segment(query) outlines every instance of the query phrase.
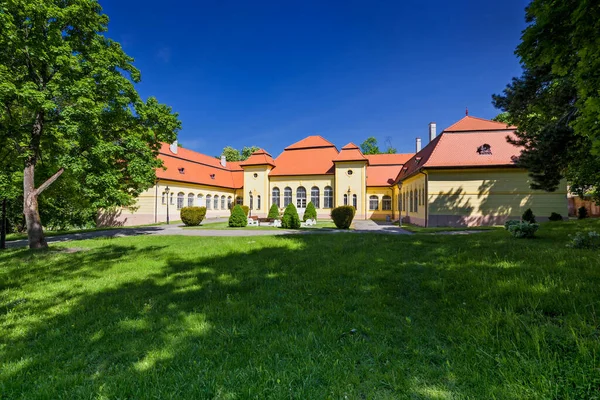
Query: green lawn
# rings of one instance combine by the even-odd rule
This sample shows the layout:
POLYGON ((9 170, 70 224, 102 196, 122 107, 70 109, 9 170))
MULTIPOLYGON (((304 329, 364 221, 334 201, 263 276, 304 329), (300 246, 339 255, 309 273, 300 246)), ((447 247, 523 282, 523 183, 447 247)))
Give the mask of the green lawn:
POLYGON ((58 244, 49 251, 9 250, 0 254, 0 398, 12 399, 130 398, 135 399, 284 399, 391 399, 404 398, 449 399, 597 398, 600 394, 600 252, 565 248, 568 233, 580 228, 600 230, 600 220, 543 224, 535 240, 517 240, 503 230, 470 236, 340 234, 224 238, 148 236, 90 240, 58 244))
MULTIPOLYGON (((489 226, 467 227, 429 227, 427 228, 409 224, 403 223, 402 228, 408 231, 415 233, 437 233, 441 232, 464 231, 480 231, 487 230, 485 231, 496 230, 503 230, 505 227, 497 226, 489 226)), ((395 225, 399 225, 397 222, 395 225)))
MULTIPOLYGON (((228 226, 228 221, 224 221, 222 222, 214 222, 203 224, 199 226, 184 227, 184 229, 200 229, 207 230, 205 229, 218 230, 246 229, 249 230, 277 230, 281 228, 266 226, 249 226, 242 228, 232 228, 228 226)), ((335 224, 330 220, 326 220, 322 221, 318 220, 316 226, 308 226, 299 229, 318 229, 323 228, 332 229, 336 229, 335 224)))

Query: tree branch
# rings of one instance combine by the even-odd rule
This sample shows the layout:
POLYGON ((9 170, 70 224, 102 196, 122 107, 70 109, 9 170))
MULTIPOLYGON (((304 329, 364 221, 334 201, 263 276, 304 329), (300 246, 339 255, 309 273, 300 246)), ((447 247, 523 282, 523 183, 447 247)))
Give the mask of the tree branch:
POLYGON ((57 180, 64 171, 64 168, 61 167, 56 173, 49 178, 41 185, 35 191, 35 195, 37 196, 41 194, 48 187, 55 181, 57 180))

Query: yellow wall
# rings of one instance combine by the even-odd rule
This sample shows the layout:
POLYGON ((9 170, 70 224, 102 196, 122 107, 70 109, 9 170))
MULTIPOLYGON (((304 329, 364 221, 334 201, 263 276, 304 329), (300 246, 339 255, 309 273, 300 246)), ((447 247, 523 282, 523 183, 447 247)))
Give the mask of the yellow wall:
MULTIPOLYGON (((335 200, 335 179, 334 175, 307 175, 303 176, 274 176, 269 178, 269 189, 267 213, 272 203, 272 191, 275 186, 280 189, 280 210, 282 211, 284 207, 284 188, 289 186, 292 190, 292 201, 295 206, 297 205, 297 197, 296 195, 298 187, 302 186, 306 189, 307 195, 307 205, 311 200, 311 189, 314 185, 319 188, 319 207, 317 211, 318 218, 330 218, 331 209, 324 209, 324 187, 329 186, 334 189, 334 202, 335 200)), ((303 215, 301 210, 300 217, 303 215)))
POLYGON ((269 173, 272 167, 268 165, 262 165, 260 166, 253 166, 243 167, 244 171, 244 176, 243 201, 244 205, 250 206, 250 192, 253 196, 253 207, 250 213, 254 216, 264 217, 268 214, 270 203, 269 173), (260 209, 258 206, 258 195, 261 199, 260 209))
POLYGON ((404 222, 406 222, 418 225, 424 226, 425 222, 427 205, 426 199, 424 195, 425 191, 426 179, 424 174, 419 173, 403 181, 399 194, 403 200, 402 201, 402 209, 400 212, 404 222), (410 194, 412 193, 414 198, 415 189, 417 191, 416 212, 414 209, 414 205, 411 209, 410 202, 410 194))
POLYGON ((155 186, 142 193, 138 198, 136 206, 130 209, 126 208, 120 209, 115 212, 103 212, 99 217, 98 226, 110 226, 121 225, 126 226, 150 224, 158 222, 165 222, 167 215, 167 204, 162 202, 162 194, 166 186, 170 188, 169 201, 169 217, 171 221, 180 221, 180 212, 177 208, 177 195, 184 192, 184 207, 188 205, 188 194, 194 194, 194 206, 205 206, 206 196, 211 194, 211 209, 207 210, 206 216, 210 218, 219 217, 229 217, 230 213, 227 207, 227 198, 231 196, 231 201, 235 203, 235 197, 242 194, 234 189, 220 188, 211 186, 191 184, 172 181, 160 180, 155 186), (214 210, 214 195, 219 196, 218 209, 214 210), (221 208, 221 196, 225 196, 225 208, 221 208), (198 195, 202 196, 200 203, 198 195))
POLYGON ((392 219, 397 212, 396 211, 397 206, 394 202, 394 191, 393 187, 368 187, 366 191, 366 218, 376 220, 386 220, 387 215, 392 219), (390 196, 391 200, 391 210, 383 210, 383 196, 390 196), (378 200, 378 206, 377 210, 370 210, 370 196, 377 196, 378 200))
POLYGON ((335 162, 335 168, 336 174, 334 199, 335 197, 335 206, 339 206, 344 205, 344 195, 348 195, 348 205, 353 205, 352 198, 355 193, 357 196, 357 207, 355 219, 367 219, 367 214, 366 177, 366 162, 362 161, 354 161, 352 162, 335 162), (352 170, 352 174, 348 173, 352 170))
POLYGON ((429 202, 430 226, 496 224, 501 224, 507 219, 519 218, 527 208, 531 208, 534 214, 542 221, 555 212, 567 216, 567 193, 566 182, 562 182, 558 190, 554 192, 537 191, 530 189, 530 179, 526 171, 519 169, 499 169, 489 168, 485 169, 429 170, 429 202))

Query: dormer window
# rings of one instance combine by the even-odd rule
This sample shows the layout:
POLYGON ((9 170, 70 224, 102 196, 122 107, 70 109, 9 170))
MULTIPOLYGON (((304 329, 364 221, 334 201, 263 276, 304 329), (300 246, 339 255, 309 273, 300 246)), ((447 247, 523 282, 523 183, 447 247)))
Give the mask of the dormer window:
POLYGON ((215 174, 210 174, 210 178, 213 179, 215 179, 215 174))
POLYGON ((483 144, 477 148, 477 153, 481 155, 490 155, 492 154, 491 150, 491 146, 488 144, 483 144))
POLYGON ((416 157, 415 159, 415 163, 418 163, 416 164, 420 163, 420 162, 422 158, 423 157, 416 157))
POLYGON ((181 167, 182 168, 178 168, 180 174, 184 174, 185 172, 185 168, 181 167))

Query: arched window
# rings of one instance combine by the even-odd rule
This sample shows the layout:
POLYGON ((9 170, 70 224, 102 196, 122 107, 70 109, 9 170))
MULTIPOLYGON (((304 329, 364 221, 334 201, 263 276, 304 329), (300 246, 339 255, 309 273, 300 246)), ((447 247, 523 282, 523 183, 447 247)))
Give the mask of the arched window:
POLYGON ((177 196, 177 209, 181 209, 183 207, 184 203, 184 196, 185 196, 183 192, 179 192, 177 196))
POLYGON ((170 204, 173 205, 174 203, 174 193, 171 193, 170 198, 170 204))
POLYGON ((213 206, 214 210, 217 210, 219 206, 219 196, 217 195, 216 194, 213 198, 213 206))
POLYGON ((326 186, 324 189, 324 208, 333 208, 333 190, 330 186, 326 186))
POLYGON ((352 203, 353 207, 357 210, 358 209, 357 200, 357 196, 358 195, 354 194, 352 196, 352 203))
POLYGON ((260 210, 261 208, 261 196, 259 195, 257 195, 257 210, 260 210))
POLYGON ((205 206, 204 199, 203 195, 202 194, 198 194, 197 199, 197 205, 200 207, 205 206))
POLYGON ((232 196, 228 196, 227 199, 227 208, 230 209, 232 208, 232 198, 233 200, 232 196))
POLYGON ((272 190, 272 204, 275 204, 279 209, 280 205, 280 191, 278 187, 274 187, 272 190))
POLYGON ((250 205, 249 203, 250 210, 253 210, 253 195, 251 194, 249 194, 249 201, 250 205))
POLYGON ((372 210, 378 210, 379 208, 379 200, 378 196, 374 195, 371 195, 369 198, 369 209, 372 210))
POLYGON ((212 201, 212 197, 211 195, 207 195, 206 198, 206 206, 207 210, 210 210, 212 205, 211 199, 212 201))
POLYGON ((194 194, 190 193, 188 195, 188 202, 187 206, 190 207, 192 207, 194 205, 194 201, 195 197, 194 194))
POLYGON ((164 192, 162 192, 162 203, 163 205, 166 204, 167 194, 164 192))
POLYGON ((382 199, 382 210, 384 210, 388 211, 392 209, 392 200, 390 196, 389 195, 385 195, 382 199))
POLYGON ((413 193, 411 190, 409 193, 409 211, 412 212, 414 211, 413 202, 413 193))
POLYGON ((343 205, 346 206, 348 205, 348 196, 349 195, 345 194, 343 196, 343 205))
POLYGON ((222 195, 221 198, 221 209, 226 209, 226 196, 222 195))
POLYGON ((241 196, 237 196, 236 199, 236 205, 243 205, 243 198, 241 196))
POLYGON ((285 208, 288 204, 292 203, 292 189, 289 187, 285 187, 284 190, 284 206, 285 208))
POLYGON ((297 188, 296 198, 297 196, 297 208, 303 209, 306 208, 306 202, 307 196, 306 189, 301 186, 297 188))
POLYGON ((311 201, 315 207, 316 209, 320 208, 320 190, 318 187, 314 186, 311 189, 311 201))

